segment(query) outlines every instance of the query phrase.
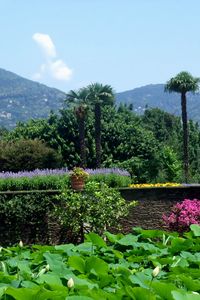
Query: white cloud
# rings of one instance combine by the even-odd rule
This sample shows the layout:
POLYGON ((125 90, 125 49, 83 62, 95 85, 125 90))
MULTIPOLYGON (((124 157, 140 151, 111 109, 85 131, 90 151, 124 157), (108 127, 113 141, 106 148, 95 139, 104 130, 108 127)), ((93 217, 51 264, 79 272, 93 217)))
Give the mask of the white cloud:
POLYGON ((48 34, 36 33, 35 33, 32 38, 42 49, 47 57, 52 58, 56 57, 56 49, 54 44, 52 40, 48 34))
POLYGON ((70 79, 72 75, 72 69, 69 68, 63 60, 57 57, 56 48, 51 38, 48 34, 36 33, 32 36, 33 39, 39 46, 43 51, 45 55, 46 62, 41 65, 39 71, 37 72, 33 75, 33 79, 38 80, 43 78, 46 76, 50 76, 55 79, 58 80, 70 80, 70 79))
POLYGON ((55 79, 62 80, 68 80, 70 79, 72 74, 72 70, 66 66, 66 65, 61 59, 55 61, 50 64, 50 68, 52 73, 52 75, 55 79))

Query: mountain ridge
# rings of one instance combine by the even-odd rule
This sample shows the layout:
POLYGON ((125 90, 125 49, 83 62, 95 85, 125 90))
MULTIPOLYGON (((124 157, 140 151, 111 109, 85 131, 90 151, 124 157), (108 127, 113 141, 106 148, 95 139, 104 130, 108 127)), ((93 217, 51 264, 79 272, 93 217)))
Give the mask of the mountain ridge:
POLYGON ((0 68, 0 126, 4 126, 9 128, 13 128, 18 121, 26 121, 31 118, 43 118, 47 117, 51 110, 58 111, 62 106, 63 102, 65 98, 65 93, 54 88, 49 87, 43 84, 25 78, 14 73, 0 68))
MULTIPOLYGON (((38 119, 39 118, 47 118, 51 110, 58 112, 63 106, 64 101, 67 94, 59 90, 25 78, 14 73, 0 68, 0 126, 6 127, 11 129, 20 121, 24 122, 32 118, 38 119)), ((160 83, 158 84, 150 84, 146 85, 122 92, 116 93, 115 97, 117 106, 121 103, 131 104, 133 105, 133 109, 137 114, 141 114, 148 108, 153 108, 157 107, 172 114, 177 115, 181 115, 181 107, 180 94, 174 93, 168 93, 164 92, 164 84, 160 83)), ((194 94, 188 93, 188 117, 200 123, 200 94, 194 94)))
MULTIPOLYGON (((142 114, 146 108, 158 108, 162 110, 166 111, 172 114, 180 116, 181 114, 181 105, 180 94, 176 93, 169 93, 164 91, 164 84, 151 84, 116 94, 116 100, 117 104, 121 103, 125 103, 128 105, 133 103, 133 108, 136 113, 142 114)), ((189 93, 187 95, 188 118, 195 121, 200 122, 200 94, 198 93, 195 94, 189 93)))

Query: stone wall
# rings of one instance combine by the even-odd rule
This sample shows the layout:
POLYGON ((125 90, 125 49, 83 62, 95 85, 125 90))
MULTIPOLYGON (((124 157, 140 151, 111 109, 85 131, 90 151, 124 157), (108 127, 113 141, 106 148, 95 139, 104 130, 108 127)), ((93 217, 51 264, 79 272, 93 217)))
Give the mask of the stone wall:
POLYGON ((187 185, 189 186, 177 187, 154 188, 150 188, 130 189, 131 188, 120 189, 121 194, 127 201, 134 200, 138 201, 138 205, 136 207, 132 208, 129 215, 126 219, 122 220, 123 232, 130 232, 132 227, 139 226, 145 229, 159 229, 164 228, 164 224, 162 224, 162 217, 163 213, 169 213, 171 207, 179 201, 186 199, 200 199, 200 185, 187 185))

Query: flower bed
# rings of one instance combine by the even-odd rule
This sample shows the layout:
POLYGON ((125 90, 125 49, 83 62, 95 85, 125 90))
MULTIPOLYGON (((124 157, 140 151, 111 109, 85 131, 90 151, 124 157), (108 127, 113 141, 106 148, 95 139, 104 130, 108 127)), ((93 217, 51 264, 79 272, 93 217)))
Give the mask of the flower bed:
POLYGON ((152 188, 156 187, 154 188, 165 187, 176 187, 183 186, 183 184, 178 183, 174 183, 169 182, 165 183, 147 183, 137 184, 133 184, 129 185, 129 187, 134 188, 152 188))
MULTIPOLYGON (((17 173, 9 172, 0 172, 0 191, 4 191, 11 190, 9 191, 26 190, 51 190, 49 189, 57 190, 61 189, 66 186, 69 186, 69 173, 68 169, 65 168, 61 169, 57 169, 51 170, 47 169, 43 170, 36 170, 28 172, 26 171, 22 171, 17 173)), ((108 169, 86 169, 87 173, 90 175, 88 179, 90 181, 102 182, 106 183, 109 187, 124 187, 128 186, 131 182, 130 175, 127 171, 119 169, 108 169)))

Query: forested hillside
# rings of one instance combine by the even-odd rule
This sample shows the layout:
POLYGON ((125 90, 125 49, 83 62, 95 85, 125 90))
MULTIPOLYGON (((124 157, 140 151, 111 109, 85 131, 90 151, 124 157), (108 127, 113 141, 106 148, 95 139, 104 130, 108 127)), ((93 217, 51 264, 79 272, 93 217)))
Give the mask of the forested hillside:
MULTIPOLYGON (((180 95, 177 93, 168 93, 164 91, 164 84, 151 84, 153 85, 148 85, 131 90, 123 92, 116 94, 116 103, 125 103, 128 105, 132 105, 135 112, 139 114, 143 114, 146 108, 160 108, 160 109, 175 115, 181 115, 181 106, 180 95)), ((189 119, 200 122, 200 93, 196 94, 188 93, 187 101, 188 103, 188 115, 189 119)))
POLYGON ((8 128, 13 128, 18 121, 26 121, 32 118, 40 118, 47 117, 51 110, 57 111, 62 107, 63 103, 63 99, 65 99, 65 94, 57 89, 51 88, 33 81, 23 78, 11 72, 0 69, 0 126, 4 126, 8 128))

